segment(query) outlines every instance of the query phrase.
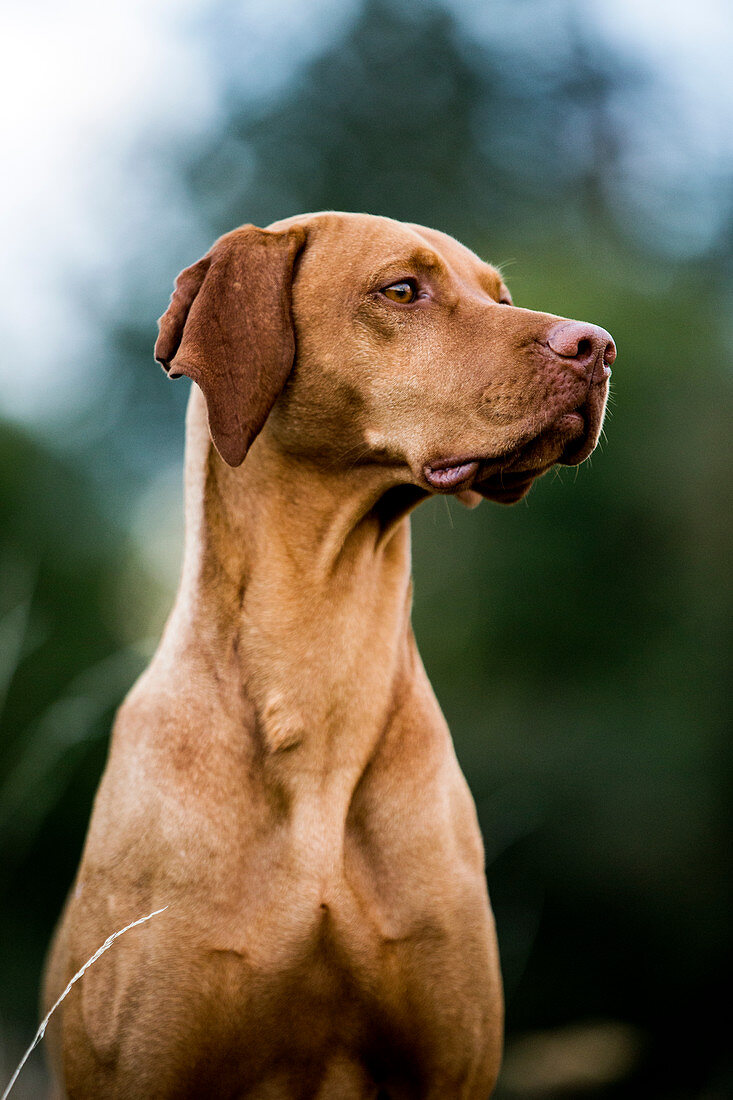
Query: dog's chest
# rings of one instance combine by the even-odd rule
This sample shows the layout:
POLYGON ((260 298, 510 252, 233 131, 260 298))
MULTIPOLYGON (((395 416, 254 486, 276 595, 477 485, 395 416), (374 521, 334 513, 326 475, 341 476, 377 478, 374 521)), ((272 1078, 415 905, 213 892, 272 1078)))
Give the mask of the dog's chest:
POLYGON ((325 812, 321 800, 304 800, 290 811, 287 820, 265 835, 250 838, 239 884, 232 882, 233 867, 222 867, 218 889, 209 895, 212 900, 221 891, 225 899, 226 921, 217 923, 229 949, 237 951, 255 972, 275 976, 314 962, 320 967, 337 961, 339 970, 377 966, 384 942, 393 943, 409 936, 417 916, 423 923, 434 904, 429 891, 413 890, 408 882, 385 898, 385 880, 399 877, 401 860, 391 849, 388 836, 381 837, 376 829, 370 830, 367 845, 363 825, 355 826, 338 809, 339 794, 334 791, 328 797, 329 809, 325 812))
POLYGON ((388 915, 383 910, 378 887, 357 853, 352 838, 340 838, 315 818, 309 821, 304 818, 278 845, 266 844, 262 852, 262 870, 234 893, 230 881, 227 905, 222 909, 214 893, 209 895, 210 910, 203 927, 197 929, 183 952, 192 958, 188 971, 200 974, 195 986, 217 991, 210 1023, 219 1032, 221 1049, 248 1049, 266 1033, 272 1046, 265 1061, 277 1061, 279 1057, 320 1058, 336 1048, 356 1052, 365 1049, 375 1031, 386 1038, 404 1022, 390 1017, 388 1006, 399 1003, 408 983, 404 979, 419 930, 425 931, 432 923, 426 911, 419 922, 407 907, 393 906, 388 915), (298 1021, 296 1028, 283 1027, 283 1014, 298 1021))

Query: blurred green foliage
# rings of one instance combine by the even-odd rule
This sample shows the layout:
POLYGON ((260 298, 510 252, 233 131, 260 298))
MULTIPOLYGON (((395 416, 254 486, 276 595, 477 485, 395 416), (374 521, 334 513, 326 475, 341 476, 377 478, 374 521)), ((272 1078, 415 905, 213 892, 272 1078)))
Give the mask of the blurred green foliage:
MULTIPOLYGON (((616 101, 649 78, 592 33, 575 4, 534 3, 537 35, 472 38, 446 7, 365 1, 345 29, 271 98, 253 100, 239 87, 236 58, 247 25, 228 4, 210 9, 198 28, 221 72, 219 123, 196 144, 140 140, 135 163, 171 184, 160 204, 184 193, 191 216, 187 232, 156 240, 157 266, 173 275, 231 226, 322 208, 368 210, 443 228, 503 268, 518 304, 594 321, 611 330, 619 347, 606 440, 583 468, 546 476, 526 501, 510 509, 484 504, 472 514, 440 498, 414 515, 415 623, 418 640, 477 802, 506 975, 509 1034, 586 1020, 613 1018, 638 1028, 642 1051, 629 1077, 594 1094, 630 1097, 718 1097, 733 1091, 730 1044, 718 1000, 730 977, 729 792, 732 753, 728 737, 731 499, 724 445, 730 425, 730 233, 710 254, 692 260, 642 239, 614 197, 613 182, 622 141, 616 101)), ((160 629, 160 583, 134 549, 129 504, 162 466, 181 461, 185 384, 169 388, 150 360, 155 321, 171 289, 145 278, 145 255, 152 238, 142 235, 120 281, 115 314, 98 302, 100 397, 65 446, 52 448, 5 425, 0 436, 0 715, 0 846, 4 902, 0 911, 0 1014, 30 1032, 43 951, 77 862, 114 708, 142 666, 144 646, 132 646, 130 622, 160 629)))

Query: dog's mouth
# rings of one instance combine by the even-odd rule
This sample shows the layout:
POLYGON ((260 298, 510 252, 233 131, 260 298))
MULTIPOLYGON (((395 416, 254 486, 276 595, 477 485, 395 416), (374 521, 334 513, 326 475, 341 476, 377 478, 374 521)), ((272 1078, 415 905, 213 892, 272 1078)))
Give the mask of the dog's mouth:
POLYGON ((424 472, 426 480, 433 491, 457 496, 464 503, 470 506, 479 503, 481 498, 509 504, 519 500, 528 492, 535 479, 545 473, 553 463, 544 466, 534 465, 520 469, 513 468, 493 460, 472 460, 438 466, 426 466, 424 472))
POLYGON ((550 423, 533 431, 517 446, 497 456, 453 457, 437 460, 423 467, 423 475, 432 492, 455 495, 470 507, 482 498, 508 504, 518 501, 528 493, 534 481, 555 465, 579 465, 593 452, 599 437, 606 403, 607 386, 605 377, 601 385, 591 385, 585 401, 577 408, 554 418, 550 423))

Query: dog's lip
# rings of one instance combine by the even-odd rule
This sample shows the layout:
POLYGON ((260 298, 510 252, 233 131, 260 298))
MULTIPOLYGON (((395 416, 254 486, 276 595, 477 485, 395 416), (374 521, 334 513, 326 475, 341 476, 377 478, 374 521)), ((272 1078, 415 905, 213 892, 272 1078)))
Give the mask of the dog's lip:
POLYGON ((485 487, 502 494, 512 495, 517 492, 523 492, 537 476, 545 472, 548 466, 518 470, 507 469, 508 459, 500 460, 483 456, 481 458, 447 459, 438 460, 425 466, 423 470, 426 482, 434 491, 446 493, 459 493, 473 487, 479 492, 485 487))
POLYGON ((557 461, 564 461, 564 456, 577 442, 580 435, 585 439, 588 418, 584 408, 566 412, 545 427, 530 434, 524 442, 504 452, 492 454, 455 455, 433 459, 423 466, 423 475, 428 485, 435 491, 454 492, 471 484, 502 477, 516 483, 531 480, 557 461), (548 430, 555 436, 564 435, 569 439, 562 458, 556 458, 550 463, 539 461, 536 466, 517 468, 525 452, 548 430))
POLYGON ((588 394, 583 404, 562 413, 547 424, 529 435, 521 444, 502 454, 492 455, 453 455, 434 459, 424 465, 422 471, 425 482, 434 492, 452 493, 474 488, 479 492, 485 487, 509 495, 526 491, 530 484, 555 464, 578 465, 594 450, 600 429, 605 403, 601 388, 596 392, 594 387, 588 394), (561 447, 563 436, 566 442, 560 453, 556 449, 553 457, 537 451, 537 445, 545 436, 556 440, 561 447), (523 457, 528 464, 522 468, 523 457))
POLYGON ((479 470, 480 460, 471 458, 450 458, 437 460, 424 466, 423 473, 428 484, 434 489, 452 492, 465 487, 468 483, 474 479, 479 470))
POLYGON ((480 492, 483 487, 508 496, 524 492, 535 479, 556 463, 573 464, 585 457, 588 443, 588 417, 583 410, 574 410, 563 415, 551 425, 553 435, 565 435, 569 440, 562 453, 548 462, 538 455, 537 465, 521 466, 523 454, 543 433, 532 436, 526 443, 501 455, 457 456, 436 459, 424 465, 423 474, 426 483, 434 492, 455 493, 473 488, 480 492))

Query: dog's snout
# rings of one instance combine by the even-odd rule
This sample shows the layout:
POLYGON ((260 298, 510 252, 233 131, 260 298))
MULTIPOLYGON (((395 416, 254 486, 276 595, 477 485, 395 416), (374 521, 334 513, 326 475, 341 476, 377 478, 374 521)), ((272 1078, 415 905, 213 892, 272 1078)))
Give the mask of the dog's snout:
POLYGON ((587 323, 572 321, 564 321, 552 327, 547 337, 547 343, 550 349, 561 358, 572 360, 573 364, 585 372, 601 358, 605 367, 610 367, 616 359, 616 346, 610 334, 603 328, 587 323))

